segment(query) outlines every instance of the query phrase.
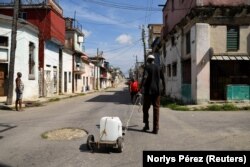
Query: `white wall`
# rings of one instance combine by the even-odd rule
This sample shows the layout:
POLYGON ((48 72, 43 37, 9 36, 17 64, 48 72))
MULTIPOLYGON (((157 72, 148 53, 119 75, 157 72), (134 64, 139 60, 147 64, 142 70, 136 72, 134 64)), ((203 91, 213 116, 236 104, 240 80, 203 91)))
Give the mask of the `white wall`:
POLYGON ((62 75, 62 91, 63 93, 68 93, 72 93, 72 63, 73 60, 72 53, 68 53, 64 51, 63 50, 63 54, 62 56, 63 60, 62 75), (64 75, 66 71, 67 75, 67 88, 66 92, 65 91, 64 84, 65 86, 65 79, 64 75), (70 74, 71 72, 71 76, 70 74), (71 78, 69 78, 70 76, 71 78))
POLYGON ((50 41, 46 41, 45 53, 44 54, 44 68, 45 72, 44 75, 47 82, 47 87, 45 87, 45 89, 47 88, 47 96, 51 96, 51 95, 55 94, 55 90, 57 95, 59 91, 59 46, 56 44, 50 41), (55 89, 54 87, 54 82, 53 71, 56 70, 57 70, 57 85, 55 89), (46 75, 46 71, 51 71, 50 74, 49 79, 46 75))
POLYGON ((81 52, 83 51, 82 47, 83 43, 79 43, 78 40, 78 34, 76 33, 74 33, 74 46, 75 48, 74 49, 81 52))
POLYGON ((32 31, 22 28, 17 31, 17 42, 15 64, 15 79, 17 71, 22 73, 22 80, 24 83, 25 88, 24 89, 24 93, 23 98, 24 100, 37 98, 39 97, 38 76, 38 46, 39 48, 38 39, 38 34, 37 32, 35 33, 32 31), (35 47, 34 53, 35 71, 34 77, 33 79, 29 79, 29 42, 30 42, 34 43, 35 47))
MULTIPOLYGON (((32 28, 28 25, 26 26, 22 26, 20 27, 18 26, 16 39, 17 43, 16 42, 15 63, 14 71, 13 96, 13 102, 14 102, 16 98, 15 87, 15 79, 17 76, 17 72, 21 72, 22 74, 22 80, 24 84, 24 89, 23 100, 27 100, 31 99, 38 98, 39 94, 38 87, 38 32, 36 28, 32 28), (35 46, 34 54, 35 70, 34 78, 33 79, 29 79, 29 42, 32 42, 35 46)), ((9 63, 10 58, 11 36, 11 25, 6 22, 3 25, 1 22, 0 31, 0 35, 8 37, 9 44, 8 45, 7 50, 7 54, 8 58, 7 59, 4 63, 9 63)), ((7 80, 4 81, 7 82, 7 80)))
POLYGON ((172 98, 176 98, 180 99, 181 97, 181 61, 180 63, 181 57, 181 46, 182 48, 181 41, 181 36, 180 34, 176 34, 176 39, 175 37, 176 45, 174 46, 172 46, 170 39, 166 44, 166 51, 167 55, 164 62, 165 68, 166 69, 165 74, 166 92, 166 94, 172 97, 172 98), (172 64, 176 62, 177 64, 177 72, 176 76, 173 76, 173 73, 172 64), (166 75, 168 74, 167 67, 170 63, 171 67, 171 76, 166 75), (178 39, 177 37, 178 35, 178 39))

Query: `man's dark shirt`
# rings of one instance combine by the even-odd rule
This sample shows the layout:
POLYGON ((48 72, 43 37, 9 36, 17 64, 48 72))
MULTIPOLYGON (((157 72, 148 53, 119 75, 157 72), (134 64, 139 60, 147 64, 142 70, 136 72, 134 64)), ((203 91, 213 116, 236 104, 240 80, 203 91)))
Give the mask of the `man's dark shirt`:
POLYGON ((142 86, 144 87, 144 94, 147 95, 159 95, 161 94, 160 85, 160 78, 162 81, 163 90, 165 87, 165 83, 164 76, 158 65, 154 64, 147 64, 144 70, 142 82, 142 86))

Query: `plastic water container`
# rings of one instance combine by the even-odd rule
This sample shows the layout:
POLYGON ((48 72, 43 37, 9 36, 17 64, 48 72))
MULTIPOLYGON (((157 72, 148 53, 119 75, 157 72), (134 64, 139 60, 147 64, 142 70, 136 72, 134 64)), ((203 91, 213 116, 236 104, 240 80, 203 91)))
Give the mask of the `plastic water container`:
POLYGON ((117 137, 122 137, 122 123, 119 117, 102 117, 100 120, 100 140, 103 141, 115 141, 119 138, 117 137))

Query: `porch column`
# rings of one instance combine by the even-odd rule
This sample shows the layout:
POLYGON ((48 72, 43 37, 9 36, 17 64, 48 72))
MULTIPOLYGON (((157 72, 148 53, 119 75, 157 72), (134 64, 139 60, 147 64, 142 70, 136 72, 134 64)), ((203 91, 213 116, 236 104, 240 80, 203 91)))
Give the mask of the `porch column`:
POLYGON ((197 23, 192 29, 193 31, 191 32, 195 32, 195 38, 191 38, 191 42, 194 47, 193 52, 194 50, 194 53, 192 59, 192 96, 196 103, 208 102, 210 98, 210 49, 210 25, 205 23, 197 23))

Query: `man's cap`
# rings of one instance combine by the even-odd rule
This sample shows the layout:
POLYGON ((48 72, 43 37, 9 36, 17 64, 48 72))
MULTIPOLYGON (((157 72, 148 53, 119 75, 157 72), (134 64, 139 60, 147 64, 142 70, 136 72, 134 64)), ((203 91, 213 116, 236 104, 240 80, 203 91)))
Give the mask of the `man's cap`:
POLYGON ((22 76, 22 73, 20 72, 17 73, 18 76, 22 76))
POLYGON ((149 59, 154 59, 156 58, 152 55, 150 55, 146 58, 149 59))

